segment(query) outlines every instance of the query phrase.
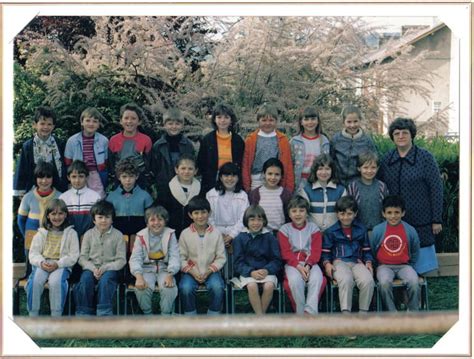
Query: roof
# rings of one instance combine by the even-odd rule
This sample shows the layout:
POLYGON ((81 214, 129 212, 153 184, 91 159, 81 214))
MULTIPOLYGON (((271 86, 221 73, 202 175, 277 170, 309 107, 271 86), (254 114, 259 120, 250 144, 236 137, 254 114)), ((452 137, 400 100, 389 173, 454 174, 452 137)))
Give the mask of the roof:
POLYGON ((375 52, 367 55, 363 62, 366 64, 376 61, 381 61, 391 56, 395 53, 401 48, 405 46, 410 46, 430 35, 446 27, 446 24, 440 23, 438 25, 410 33, 402 37, 398 40, 389 42, 383 47, 375 52))

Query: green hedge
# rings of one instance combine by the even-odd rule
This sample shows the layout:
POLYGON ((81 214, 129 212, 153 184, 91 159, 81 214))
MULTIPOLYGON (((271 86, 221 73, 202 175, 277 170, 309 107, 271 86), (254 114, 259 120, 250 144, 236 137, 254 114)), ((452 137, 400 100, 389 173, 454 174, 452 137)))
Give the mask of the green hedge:
MULTIPOLYGON (((443 137, 430 138, 432 139, 420 138, 415 138, 415 144, 431 152, 438 164, 442 177, 444 190, 443 205, 443 231, 436 237, 436 248, 437 252, 458 252, 459 246, 459 142, 453 142, 449 141, 443 137)), ((387 152, 395 147, 392 141, 387 137, 379 135, 374 135, 373 139, 381 159, 387 152)))

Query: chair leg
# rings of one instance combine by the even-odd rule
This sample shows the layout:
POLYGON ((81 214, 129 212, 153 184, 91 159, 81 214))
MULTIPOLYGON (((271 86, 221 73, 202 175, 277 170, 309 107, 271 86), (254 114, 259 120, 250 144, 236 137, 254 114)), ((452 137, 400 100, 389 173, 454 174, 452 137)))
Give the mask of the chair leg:
POLYGON ((13 304, 13 315, 19 315, 20 313, 20 294, 18 285, 16 284, 13 290, 13 299, 14 297, 13 304))

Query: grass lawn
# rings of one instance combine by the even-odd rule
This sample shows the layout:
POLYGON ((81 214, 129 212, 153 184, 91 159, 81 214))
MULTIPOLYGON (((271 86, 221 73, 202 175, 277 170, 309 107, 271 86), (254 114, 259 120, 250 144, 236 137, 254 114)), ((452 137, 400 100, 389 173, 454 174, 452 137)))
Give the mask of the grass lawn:
MULTIPOLYGON (((379 336, 357 337, 354 341, 344 337, 297 337, 263 338, 197 338, 179 339, 107 340, 82 340, 78 339, 58 340, 37 340, 36 343, 41 347, 101 347, 108 348, 112 347, 121 348, 253 348, 430 348, 440 339, 442 335, 408 335, 404 336, 379 336)), ((438 277, 429 279, 429 296, 430 310, 458 310, 458 277, 438 277)), ((250 306, 246 297, 246 292, 240 292, 237 302, 237 310, 243 312, 251 312, 250 306)), ((25 304, 26 298, 22 292, 20 312, 22 316, 27 314, 25 304)), ((200 307, 201 312, 206 308, 200 307)), ((158 308, 158 300, 156 304, 158 308)))

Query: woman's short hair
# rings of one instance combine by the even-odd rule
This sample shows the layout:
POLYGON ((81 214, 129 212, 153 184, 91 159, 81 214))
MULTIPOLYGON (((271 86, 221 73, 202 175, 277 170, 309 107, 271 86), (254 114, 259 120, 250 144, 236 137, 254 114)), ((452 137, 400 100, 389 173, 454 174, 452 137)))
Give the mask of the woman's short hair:
POLYGON ((408 129, 410 132, 412 140, 416 137, 417 130, 416 126, 413 120, 409 118, 407 118, 397 117, 389 126, 389 130, 388 128, 389 135, 392 141, 393 141, 393 132, 396 130, 401 130, 408 129))
POLYGON ((245 210, 243 218, 243 223, 246 228, 248 228, 248 225, 249 219, 254 218, 261 218, 263 221, 263 226, 266 227, 268 223, 267 217, 265 211, 261 206, 257 205, 251 205, 245 210))

